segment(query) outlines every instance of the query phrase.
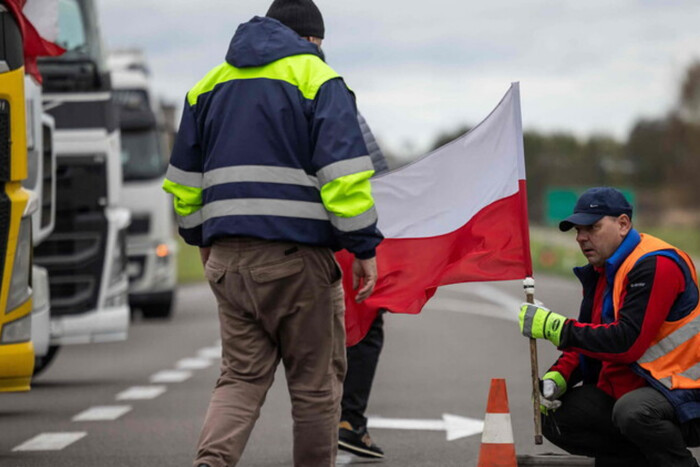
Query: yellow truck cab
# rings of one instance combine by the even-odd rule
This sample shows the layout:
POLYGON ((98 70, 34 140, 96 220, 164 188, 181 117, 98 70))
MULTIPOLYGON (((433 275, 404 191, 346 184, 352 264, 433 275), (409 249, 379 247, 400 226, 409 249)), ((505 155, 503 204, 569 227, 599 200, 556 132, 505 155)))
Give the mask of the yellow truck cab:
POLYGON ((31 338, 32 293, 30 288, 32 260, 32 244, 31 217, 27 215, 30 196, 28 191, 22 187, 22 181, 27 175, 26 115, 25 110, 23 41, 19 27, 13 15, 0 2, 0 265, 0 385, 0 392, 29 390, 35 359, 31 338))

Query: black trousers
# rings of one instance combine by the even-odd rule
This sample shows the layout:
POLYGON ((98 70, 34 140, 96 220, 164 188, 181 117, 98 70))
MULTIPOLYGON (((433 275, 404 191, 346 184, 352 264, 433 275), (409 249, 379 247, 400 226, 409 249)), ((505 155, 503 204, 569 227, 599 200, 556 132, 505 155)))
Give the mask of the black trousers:
POLYGON ((382 312, 380 311, 370 328, 365 338, 355 345, 347 348, 347 371, 344 383, 341 405, 342 411, 341 420, 347 421, 356 429, 360 427, 366 427, 367 421, 365 414, 379 358, 384 343, 383 320, 382 312))
POLYGON ((549 441, 572 454, 594 457, 596 467, 696 467, 696 462, 687 447, 700 445, 700 418, 683 424, 678 423, 673 407, 663 395, 651 387, 644 387, 628 393, 616 401, 593 385, 585 385, 571 389, 561 397, 562 405, 559 409, 547 416, 543 416, 543 434, 549 441))

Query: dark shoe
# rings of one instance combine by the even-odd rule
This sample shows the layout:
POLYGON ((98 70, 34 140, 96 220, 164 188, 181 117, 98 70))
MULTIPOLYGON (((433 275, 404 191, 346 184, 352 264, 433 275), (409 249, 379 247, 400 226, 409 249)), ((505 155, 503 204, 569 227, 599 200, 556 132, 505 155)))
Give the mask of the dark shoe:
POLYGON ((346 451, 361 457, 372 458, 384 458, 384 451, 374 443, 370 437, 365 426, 355 430, 350 423, 346 421, 341 421, 339 428, 339 438, 338 445, 339 449, 346 451))

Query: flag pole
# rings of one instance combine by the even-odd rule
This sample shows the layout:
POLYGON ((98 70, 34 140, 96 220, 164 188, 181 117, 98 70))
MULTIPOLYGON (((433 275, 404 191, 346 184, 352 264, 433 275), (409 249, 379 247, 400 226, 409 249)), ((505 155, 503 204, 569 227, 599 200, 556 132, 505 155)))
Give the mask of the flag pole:
MULTIPOLYGON (((531 366, 532 394, 535 432, 535 444, 539 445, 543 444, 540 410, 540 397, 539 382, 538 357, 536 339, 530 337, 529 341, 531 366)), ((523 282, 524 291, 526 295, 526 301, 531 304, 534 304, 535 281, 533 277, 527 277, 523 282)))

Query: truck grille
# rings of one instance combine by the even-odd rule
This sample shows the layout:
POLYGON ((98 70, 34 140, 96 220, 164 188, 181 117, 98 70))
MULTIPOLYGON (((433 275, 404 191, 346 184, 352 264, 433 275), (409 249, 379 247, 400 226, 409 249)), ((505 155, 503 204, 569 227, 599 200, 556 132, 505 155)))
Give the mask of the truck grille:
POLYGON ((108 225, 103 206, 106 201, 107 178, 106 177, 105 156, 60 156, 57 160, 56 190, 57 196, 55 230, 34 252, 36 263, 48 269, 50 286, 52 315, 58 316, 84 313, 97 308, 107 246, 108 225))

